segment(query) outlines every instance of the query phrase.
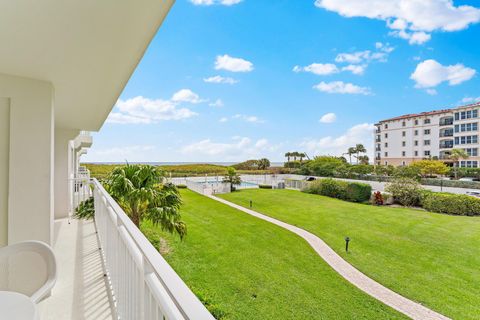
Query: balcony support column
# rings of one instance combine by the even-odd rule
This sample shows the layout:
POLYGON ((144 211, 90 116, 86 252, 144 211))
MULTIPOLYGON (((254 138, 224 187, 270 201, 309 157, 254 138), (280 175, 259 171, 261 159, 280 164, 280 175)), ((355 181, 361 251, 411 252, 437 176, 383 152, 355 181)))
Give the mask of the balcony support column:
POLYGON ((78 135, 79 131, 78 130, 64 129, 55 129, 55 168, 54 197, 55 201, 54 206, 54 215, 55 219, 64 218, 68 217, 70 203, 69 186, 69 180, 73 173, 73 168, 71 164, 71 156, 70 140, 74 139, 78 135))

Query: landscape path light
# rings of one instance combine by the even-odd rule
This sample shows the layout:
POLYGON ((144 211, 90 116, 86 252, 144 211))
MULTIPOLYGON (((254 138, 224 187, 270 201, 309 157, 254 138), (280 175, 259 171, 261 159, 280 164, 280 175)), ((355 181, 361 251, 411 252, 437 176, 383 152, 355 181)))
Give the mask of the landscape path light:
POLYGON ((350 242, 350 238, 347 236, 346 238, 345 236, 345 242, 346 246, 345 249, 346 247, 346 252, 348 252, 349 242, 350 242))

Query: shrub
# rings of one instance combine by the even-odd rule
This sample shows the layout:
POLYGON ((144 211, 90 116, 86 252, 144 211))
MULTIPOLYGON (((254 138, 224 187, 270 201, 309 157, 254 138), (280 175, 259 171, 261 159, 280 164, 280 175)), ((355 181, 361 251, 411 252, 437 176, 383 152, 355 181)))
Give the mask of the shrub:
POLYGON ((410 178, 397 178, 387 185, 385 190, 393 196, 394 200, 404 206, 415 206, 419 204, 421 188, 419 183, 415 180, 410 178))
POLYGON ((423 191, 421 195, 421 204, 424 209, 430 211, 440 213, 450 214, 455 215, 460 215, 475 216, 480 215, 480 199, 467 195, 454 194, 446 193, 438 193, 430 191, 423 191))
POLYGON ((371 187, 370 185, 354 182, 348 182, 328 178, 316 180, 308 184, 303 191, 308 193, 317 194, 330 197, 353 202, 364 202, 369 200, 371 195, 371 187))
POLYGON ((187 187, 187 186, 183 184, 178 184, 180 185, 176 185, 177 189, 186 189, 187 187))
POLYGON ((272 185, 260 184, 259 187, 261 189, 272 189, 272 185))
POLYGON ((370 185, 361 183, 353 182, 351 182, 346 184, 346 199, 347 201, 356 202, 364 202, 369 200, 371 196, 372 192, 372 188, 370 185))
POLYGON ((75 210, 75 216, 77 219, 81 219, 88 220, 93 218, 95 213, 94 204, 94 199, 95 198, 91 197, 90 198, 80 203, 76 209, 75 210))
POLYGON ((421 182, 422 184, 427 185, 439 186, 448 187, 466 188, 473 189, 480 189, 480 182, 474 181, 466 181, 452 180, 430 179, 422 179, 421 182))
POLYGON ((383 205, 384 203, 383 197, 381 192, 379 190, 372 195, 372 201, 371 199, 372 204, 377 205, 383 205))
POLYGON ((192 290, 198 298, 212 315, 213 315, 214 318, 218 320, 222 320, 227 319, 227 314, 216 302, 217 298, 213 295, 208 292, 208 291, 195 288, 192 288, 192 290))

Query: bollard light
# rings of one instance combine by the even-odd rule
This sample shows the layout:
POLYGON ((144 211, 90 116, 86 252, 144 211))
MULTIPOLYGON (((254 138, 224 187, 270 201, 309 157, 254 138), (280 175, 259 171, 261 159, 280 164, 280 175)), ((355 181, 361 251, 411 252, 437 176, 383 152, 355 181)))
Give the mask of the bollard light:
POLYGON ((253 204, 252 200, 250 200, 249 205, 250 203, 250 208, 252 208, 253 204))
POLYGON ((345 237, 346 248, 345 246, 346 250, 346 252, 348 252, 348 248, 350 239, 349 237, 345 237))

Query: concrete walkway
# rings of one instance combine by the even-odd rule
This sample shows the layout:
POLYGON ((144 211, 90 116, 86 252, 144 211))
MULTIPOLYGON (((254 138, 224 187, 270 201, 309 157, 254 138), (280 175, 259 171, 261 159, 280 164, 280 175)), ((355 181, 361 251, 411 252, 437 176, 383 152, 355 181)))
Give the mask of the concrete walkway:
POLYGON ((208 196, 212 199, 220 202, 251 215, 279 226, 296 234, 305 239, 318 254, 323 259, 336 271, 343 277, 361 290, 378 300, 398 311, 413 319, 424 320, 447 320, 449 318, 442 315, 396 293, 370 278, 355 268, 342 258, 322 240, 313 234, 300 228, 291 225, 235 204, 223 199, 213 196, 208 196))

